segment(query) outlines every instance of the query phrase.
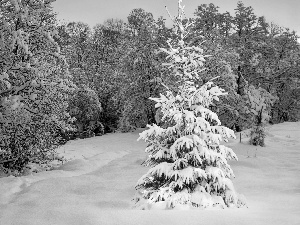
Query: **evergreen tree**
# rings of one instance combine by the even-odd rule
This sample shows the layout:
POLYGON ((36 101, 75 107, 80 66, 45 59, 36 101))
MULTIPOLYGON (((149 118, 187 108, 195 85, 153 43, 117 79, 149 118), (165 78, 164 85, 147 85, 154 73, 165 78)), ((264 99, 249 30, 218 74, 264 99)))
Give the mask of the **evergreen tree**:
POLYGON ((221 125, 218 115, 208 109, 218 97, 226 94, 223 89, 215 86, 211 80, 198 88, 197 81, 203 69, 203 64, 206 57, 201 48, 187 45, 184 41, 188 34, 187 28, 192 24, 188 23, 183 24, 184 8, 178 0, 179 14, 173 20, 176 25, 175 32, 177 39, 172 42, 168 41, 168 49, 160 49, 168 55, 169 63, 165 64, 179 82, 178 88, 174 90, 168 90, 158 98, 152 98, 163 115, 162 120, 162 127, 155 125, 147 125, 149 129, 141 133, 139 139, 144 139, 148 144, 145 151, 150 155, 143 164, 146 166, 151 167, 147 173, 141 177, 136 186, 140 194, 136 198, 136 205, 142 209, 151 209, 155 208, 166 209, 172 208, 187 209, 195 207, 206 208, 215 206, 223 208, 233 206, 240 207, 246 204, 242 196, 237 194, 230 178, 234 176, 233 172, 226 160, 238 159, 234 152, 219 142, 228 140, 228 138, 235 137, 233 131, 221 125))

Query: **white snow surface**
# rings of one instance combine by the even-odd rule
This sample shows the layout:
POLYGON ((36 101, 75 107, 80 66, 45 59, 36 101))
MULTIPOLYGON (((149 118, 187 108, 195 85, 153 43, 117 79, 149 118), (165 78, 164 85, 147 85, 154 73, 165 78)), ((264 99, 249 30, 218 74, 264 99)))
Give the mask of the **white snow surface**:
POLYGON ((252 225, 281 225, 285 224, 294 225, 300 225, 300 122, 285 122, 285 123, 269 126, 267 130, 266 147, 257 147, 248 145, 248 138, 244 137, 239 144, 239 133, 236 140, 232 140, 224 145, 231 147, 238 156, 239 161, 229 161, 236 176, 233 180, 235 190, 246 197, 248 204, 248 208, 241 208, 193 210, 176 209, 172 210, 142 210, 132 209, 133 204, 131 200, 136 193, 134 186, 142 175, 146 173, 148 169, 140 165, 147 156, 144 152, 146 145, 143 141, 137 142, 138 134, 142 129, 132 133, 120 134, 108 134, 103 136, 69 142, 58 150, 65 157, 74 159, 54 170, 42 172, 22 177, 12 177, 0 178, 0 225, 103 225, 107 224, 126 225, 150 225, 154 224, 161 225, 165 224, 180 225, 199 224, 216 225, 239 225, 243 224, 252 225))

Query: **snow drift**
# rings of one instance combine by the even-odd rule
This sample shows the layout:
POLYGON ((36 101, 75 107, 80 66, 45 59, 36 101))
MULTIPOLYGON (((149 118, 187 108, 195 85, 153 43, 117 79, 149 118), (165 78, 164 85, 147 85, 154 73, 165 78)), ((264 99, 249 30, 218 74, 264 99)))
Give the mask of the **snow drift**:
MULTIPOLYGON (((300 122, 288 122, 267 127, 266 147, 255 147, 248 144, 248 138, 243 138, 241 143, 237 140, 232 140, 225 145, 234 150, 239 158, 239 162, 233 161, 229 162, 235 173, 236 177, 233 181, 237 190, 246 196, 249 208, 231 209, 222 209, 222 206, 211 210, 154 210, 150 211, 134 210, 132 208, 136 181, 149 169, 139 165, 146 159, 145 148, 145 143, 137 142, 139 130, 133 133, 121 134, 112 134, 88 139, 71 141, 59 149, 62 155, 73 159, 55 170, 30 175, 23 177, 8 177, 0 179, 0 224, 7 225, 79 225, 120 224, 124 225, 143 224, 216 224, 279 225, 284 224, 295 225, 300 223, 300 181, 299 177, 300 171, 300 122)), ((195 201, 205 196, 194 196, 195 201)))

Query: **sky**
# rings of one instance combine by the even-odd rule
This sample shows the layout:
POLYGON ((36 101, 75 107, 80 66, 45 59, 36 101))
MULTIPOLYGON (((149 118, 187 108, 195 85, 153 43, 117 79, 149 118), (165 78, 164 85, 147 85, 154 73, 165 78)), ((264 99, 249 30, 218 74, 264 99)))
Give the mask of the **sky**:
MULTIPOLYGON (((92 27, 99 23, 103 23, 106 19, 115 18, 122 19, 127 22, 127 17, 132 9, 141 8, 148 12, 150 12, 157 18, 162 15, 166 20, 167 25, 172 25, 165 8, 166 5, 172 15, 177 15, 177 0, 97 0, 57 0, 53 4, 54 11, 58 13, 59 20, 67 22, 79 21, 87 23, 92 27)), ((291 30, 295 30, 300 37, 300 0, 243 0, 244 6, 252 6, 254 13, 258 16, 265 16, 268 22, 273 22, 283 27, 287 27, 291 30)), ((234 15, 234 10, 236 7, 238 0, 183 0, 183 5, 185 5, 185 10, 187 17, 192 17, 197 7, 201 4, 207 4, 212 3, 220 7, 219 12, 225 12, 227 11, 234 15)))

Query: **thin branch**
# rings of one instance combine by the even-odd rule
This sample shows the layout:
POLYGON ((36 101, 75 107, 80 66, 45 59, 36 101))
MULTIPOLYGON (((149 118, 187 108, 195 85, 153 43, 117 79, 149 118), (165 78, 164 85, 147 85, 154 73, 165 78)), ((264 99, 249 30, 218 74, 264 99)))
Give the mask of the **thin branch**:
POLYGON ((165 8, 171 20, 175 23, 176 23, 176 22, 175 18, 172 17, 166 5, 165 8))
POLYGON ((15 161, 19 158, 12 158, 14 159, 3 160, 5 161, 0 161, 0 165, 1 164, 8 162, 15 161))

